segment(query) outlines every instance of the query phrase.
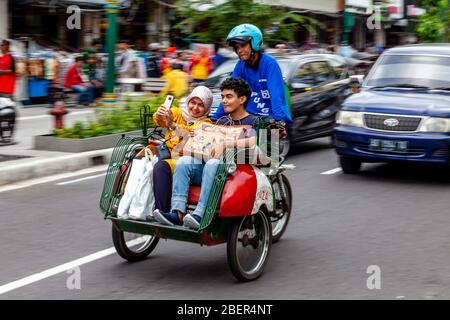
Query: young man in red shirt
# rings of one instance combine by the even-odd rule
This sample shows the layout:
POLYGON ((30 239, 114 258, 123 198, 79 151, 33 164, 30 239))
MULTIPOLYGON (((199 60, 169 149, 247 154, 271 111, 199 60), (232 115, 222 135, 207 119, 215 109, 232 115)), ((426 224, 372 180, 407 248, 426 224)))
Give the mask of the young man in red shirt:
POLYGON ((64 85, 69 88, 79 93, 79 98, 78 103, 81 105, 83 102, 83 98, 86 94, 87 98, 87 103, 89 104, 93 103, 94 99, 95 87, 90 83, 88 79, 83 73, 82 68, 84 63, 83 59, 84 58, 80 56, 75 59, 75 64, 71 67, 69 69, 66 75, 65 81, 64 85))
POLYGON ((3 40, 0 45, 2 56, 0 56, 0 96, 12 98, 14 91, 16 79, 15 68, 15 64, 14 59, 9 51, 10 45, 9 41, 3 40))

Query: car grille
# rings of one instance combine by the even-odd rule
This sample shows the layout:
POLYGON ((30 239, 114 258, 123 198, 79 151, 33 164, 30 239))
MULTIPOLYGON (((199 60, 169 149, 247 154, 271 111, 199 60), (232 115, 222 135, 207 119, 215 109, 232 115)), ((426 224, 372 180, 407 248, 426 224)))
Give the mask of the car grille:
POLYGON ((369 145, 369 143, 355 143, 355 147, 359 150, 365 152, 367 152, 379 154, 391 154, 395 155, 414 156, 419 156, 423 155, 426 151, 425 149, 421 148, 409 148, 405 150, 400 152, 398 151, 390 151, 376 150, 372 150, 369 145))
POLYGON ((368 114, 364 114, 364 118, 365 124, 367 128, 387 131, 406 132, 411 132, 416 131, 420 123, 421 119, 420 117, 408 117, 392 115, 382 115, 368 114), (383 123, 387 119, 394 119, 398 120, 398 125, 394 126, 388 126, 383 123))

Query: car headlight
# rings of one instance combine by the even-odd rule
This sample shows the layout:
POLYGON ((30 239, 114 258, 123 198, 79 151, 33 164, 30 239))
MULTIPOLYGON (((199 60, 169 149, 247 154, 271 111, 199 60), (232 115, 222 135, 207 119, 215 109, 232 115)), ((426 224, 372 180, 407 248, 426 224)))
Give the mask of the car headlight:
POLYGON ((419 128, 420 133, 421 132, 450 132, 450 119, 433 117, 428 117, 430 118, 425 118, 422 122, 419 128))
POLYGON ((342 111, 342 110, 337 113, 336 123, 341 125, 345 125, 357 127, 363 127, 364 123, 363 118, 363 113, 359 112, 347 111, 342 111))

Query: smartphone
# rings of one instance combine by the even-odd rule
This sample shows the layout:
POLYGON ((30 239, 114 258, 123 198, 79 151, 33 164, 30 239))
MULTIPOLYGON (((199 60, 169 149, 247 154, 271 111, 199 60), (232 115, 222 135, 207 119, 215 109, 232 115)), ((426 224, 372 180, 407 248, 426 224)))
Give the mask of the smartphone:
POLYGON ((174 99, 174 96, 170 95, 167 95, 167 96, 163 105, 164 105, 164 106, 167 110, 170 109, 174 99))

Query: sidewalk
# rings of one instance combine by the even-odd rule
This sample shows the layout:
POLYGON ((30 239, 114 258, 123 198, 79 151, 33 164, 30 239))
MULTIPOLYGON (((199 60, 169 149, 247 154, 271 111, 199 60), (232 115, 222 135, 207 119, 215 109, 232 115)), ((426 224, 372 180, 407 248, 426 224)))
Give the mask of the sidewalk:
MULTIPOLYGON (((97 165, 108 163, 113 149, 107 149, 78 153, 71 153, 33 150, 33 137, 37 135, 46 134, 50 133, 53 127, 53 118, 48 115, 48 108, 32 108, 32 111, 26 107, 20 107, 15 132, 13 137, 16 144, 0 146, 0 186, 10 184, 16 182, 50 175, 83 169, 97 165)), ((66 121, 67 126, 70 126, 74 121, 85 120, 92 116, 94 110, 84 109, 71 109, 66 121)))
POLYGON ((31 179, 61 173, 70 172, 87 168, 94 166, 108 163, 112 153, 113 148, 79 153, 69 153, 42 151, 25 149, 19 148, 7 150, 3 148, 15 147, 13 146, 4 146, 0 148, 0 186, 31 179), (6 157, 7 161, 3 161, 6 157))

